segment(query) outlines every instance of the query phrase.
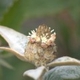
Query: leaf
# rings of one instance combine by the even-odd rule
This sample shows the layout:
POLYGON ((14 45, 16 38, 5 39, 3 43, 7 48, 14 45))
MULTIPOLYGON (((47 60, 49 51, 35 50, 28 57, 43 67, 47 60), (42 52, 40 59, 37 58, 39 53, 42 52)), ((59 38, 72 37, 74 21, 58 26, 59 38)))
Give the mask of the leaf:
POLYGON ((80 66, 58 66, 48 71, 44 76, 44 80, 79 80, 80 78, 80 66))
POLYGON ((3 58, 8 58, 13 56, 13 54, 11 54, 2 50, 2 52, 0 49, 1 53, 0 51, 0 57, 3 58))
POLYGON ((50 15, 51 14, 52 15, 57 13, 66 8, 68 5, 66 5, 66 2, 69 2, 67 1, 60 0, 62 1, 58 0, 57 1, 55 0, 50 0, 52 1, 46 0, 47 1, 43 0, 38 0, 40 1, 34 0, 36 1, 28 0, 17 0, 7 13, 5 14, 3 19, 0 23, 2 25, 4 25, 15 28, 16 29, 18 29, 21 25, 21 24, 25 19, 29 19, 29 18, 41 16, 50 15), (57 4, 60 3, 62 4, 57 4))
POLYGON ((77 60, 77 59, 66 56, 65 56, 58 58, 51 62, 52 63, 47 64, 48 67, 60 66, 65 65, 76 65, 80 66, 80 60, 77 60))
POLYGON ((25 71, 23 75, 23 76, 27 76, 31 77, 35 80, 42 80, 42 78, 44 74, 46 71, 45 67, 43 66, 39 67, 37 69, 33 69, 25 71))
POLYGON ((2 59, 0 59, 0 65, 1 65, 10 69, 13 69, 13 67, 5 61, 2 59))
POLYGON ((0 0, 0 21, 2 19, 4 15, 14 3, 16 0, 0 0))
MULTIPOLYGON (((80 70, 80 61, 74 58, 71 58, 72 57, 64 56, 64 57, 61 57, 54 60, 54 61, 48 64, 48 63, 46 68, 48 67, 54 67, 55 65, 56 67, 50 70, 48 72, 47 71, 45 75, 40 72, 39 73, 37 73, 37 70, 38 68, 34 70, 30 70, 25 72, 24 75, 27 75, 35 79, 35 80, 39 80, 39 78, 36 78, 37 77, 37 75, 33 75, 37 73, 37 74, 41 75, 41 74, 44 75, 44 79, 43 80, 63 80, 63 79, 77 79, 77 78, 80 78, 79 76, 80 76, 80 72, 79 71, 80 70), (78 70, 78 72, 76 70, 78 70), (65 66, 66 65, 66 66, 65 66), (78 66, 77 66, 78 65, 78 66), (71 71, 72 71, 72 72, 71 71), (35 73, 36 72, 36 73, 35 73), (70 73, 69 73, 70 72, 70 73)), ((41 77, 41 80, 42 80, 43 76, 41 77)), ((42 70, 41 70, 42 71, 42 70)))
POLYGON ((21 59, 24 59, 24 55, 25 49, 27 45, 28 41, 28 37, 14 30, 7 27, 1 26, 0 27, 0 35, 6 40, 9 45, 10 48, 4 47, 0 47, 1 50, 6 50, 13 53, 14 54, 20 58, 21 56, 21 59))

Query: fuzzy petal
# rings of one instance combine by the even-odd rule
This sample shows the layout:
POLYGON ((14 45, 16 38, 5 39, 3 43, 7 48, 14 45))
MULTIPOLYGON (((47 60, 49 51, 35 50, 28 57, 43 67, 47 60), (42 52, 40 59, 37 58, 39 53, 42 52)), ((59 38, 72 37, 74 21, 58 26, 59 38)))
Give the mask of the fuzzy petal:
POLYGON ((77 60, 77 59, 66 56, 62 57, 56 59, 52 62, 46 65, 50 67, 56 66, 69 65, 79 65, 80 67, 80 60, 77 60))
POLYGON ((23 76, 27 76, 31 77, 35 80, 42 80, 42 78, 44 74, 46 71, 45 67, 44 66, 40 66, 42 67, 38 67, 37 69, 28 70, 24 72, 23 76))
POLYGON ((26 36, 10 28, 2 26, 0 26, 0 34, 7 42, 8 43, 10 48, 16 51, 20 54, 23 54, 25 51, 26 46, 29 40, 30 39, 26 36))

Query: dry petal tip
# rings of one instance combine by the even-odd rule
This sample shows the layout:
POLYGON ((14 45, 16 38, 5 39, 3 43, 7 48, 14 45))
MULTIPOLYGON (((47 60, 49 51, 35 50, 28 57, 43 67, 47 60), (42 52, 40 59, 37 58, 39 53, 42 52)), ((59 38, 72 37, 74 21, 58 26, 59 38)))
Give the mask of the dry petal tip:
POLYGON ((54 31, 54 29, 52 29, 51 32, 52 34, 54 31))
POLYGON ((28 33, 30 37, 31 35, 30 31, 29 33, 28 33))

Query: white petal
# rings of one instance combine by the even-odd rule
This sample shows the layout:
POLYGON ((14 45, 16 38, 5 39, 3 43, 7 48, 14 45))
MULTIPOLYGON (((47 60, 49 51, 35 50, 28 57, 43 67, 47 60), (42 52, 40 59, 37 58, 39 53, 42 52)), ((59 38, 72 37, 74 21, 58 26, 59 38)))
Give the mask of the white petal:
POLYGON ((41 79, 43 75, 46 71, 45 67, 44 66, 40 66, 42 67, 39 67, 36 69, 29 70, 24 72, 23 76, 27 76, 31 77, 35 80, 37 80, 41 79))
POLYGON ((56 59, 52 62, 46 65, 50 67, 55 66, 70 65, 79 65, 80 67, 80 60, 77 60, 77 59, 66 56, 62 57, 56 59))
POLYGON ((25 51, 26 46, 28 42, 29 38, 26 36, 10 28, 2 26, 0 26, 0 35, 6 40, 10 47, 11 48, 18 52, 18 53, 23 54, 25 51))

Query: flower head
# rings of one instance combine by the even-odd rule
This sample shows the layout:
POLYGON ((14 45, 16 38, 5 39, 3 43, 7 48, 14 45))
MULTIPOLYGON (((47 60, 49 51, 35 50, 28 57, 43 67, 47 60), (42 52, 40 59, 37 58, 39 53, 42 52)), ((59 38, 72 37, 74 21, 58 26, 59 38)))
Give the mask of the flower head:
POLYGON ((52 28, 45 26, 47 25, 41 25, 37 28, 35 29, 37 30, 32 30, 30 34, 29 32, 29 36, 27 37, 29 37, 29 41, 26 47, 25 56, 28 60, 37 66, 43 66, 44 64, 44 66, 48 63, 49 63, 54 60, 56 56, 56 51, 57 53, 56 48, 55 41, 56 37, 56 33, 52 31, 55 31, 50 29, 52 28))

